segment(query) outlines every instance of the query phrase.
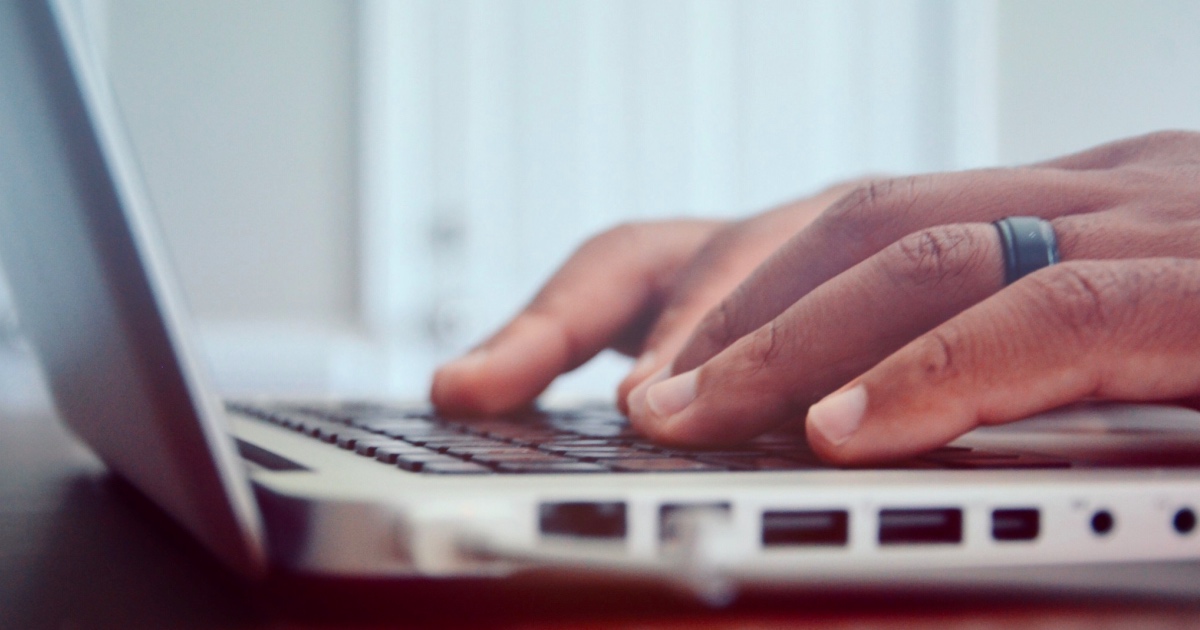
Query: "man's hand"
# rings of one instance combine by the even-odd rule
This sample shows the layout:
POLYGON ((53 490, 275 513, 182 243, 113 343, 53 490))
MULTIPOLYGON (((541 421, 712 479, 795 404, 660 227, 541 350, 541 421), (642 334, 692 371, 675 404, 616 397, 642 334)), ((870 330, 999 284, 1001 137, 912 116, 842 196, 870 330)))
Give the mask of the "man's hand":
POLYGON ((619 394, 635 426, 658 440, 687 445, 713 445, 743 440, 784 423, 805 421, 813 449, 830 461, 861 464, 892 460, 937 447, 978 425, 1006 422, 1079 399, 1166 400, 1200 396, 1200 134, 1173 132, 1136 138, 1030 167, 878 180, 834 192, 736 224, 674 222, 621 228, 585 244, 521 315, 475 353, 438 371, 432 398, 441 409, 501 411, 529 403, 556 375, 581 363, 606 346, 641 356, 619 394), (1064 261, 1005 287, 999 238, 991 221, 1021 214, 1051 219, 1064 261))
POLYGON ((618 404, 623 408, 630 389, 668 367, 702 318, 770 254, 849 189, 847 184, 740 222, 694 221, 679 220, 619 226, 589 240, 568 260, 525 309, 498 332, 466 356, 441 368, 435 376, 430 397, 439 409, 469 413, 492 413, 514 410, 530 404, 558 375, 574 369, 608 347, 639 358, 618 391, 618 404))
POLYGON ((785 245, 705 318, 675 361, 671 379, 644 383, 629 398, 634 425, 657 439, 678 444, 709 445, 746 439, 781 424, 806 420, 809 442, 819 455, 833 462, 859 464, 893 460, 932 449, 979 425, 1003 423, 1081 399, 1162 400, 1190 398, 1200 394, 1200 210, 1200 134, 1162 133, 1120 142, 1029 168, 978 171, 873 182, 851 192, 785 245), (994 219, 1031 214, 1052 220, 1063 262, 1004 287, 1002 255, 994 219))

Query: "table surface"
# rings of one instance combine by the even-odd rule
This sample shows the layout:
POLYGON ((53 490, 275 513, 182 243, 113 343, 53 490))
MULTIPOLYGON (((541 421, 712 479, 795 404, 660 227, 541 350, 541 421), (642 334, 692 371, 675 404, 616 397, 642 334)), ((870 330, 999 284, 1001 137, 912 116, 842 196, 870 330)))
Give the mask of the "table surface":
POLYGON ((786 589, 744 593, 733 605, 714 611, 663 585, 537 575, 514 580, 479 582, 375 582, 323 581, 282 576, 250 585, 229 574, 151 504, 110 473, 60 426, 45 405, 30 404, 31 396, 5 396, 6 383, 0 381, 0 628, 224 628, 437 627, 456 626, 522 628, 774 628, 778 627, 1067 628, 1119 627, 1176 628, 1200 626, 1200 566, 1190 564, 1132 567, 1110 571, 1086 588, 993 589, 983 588, 853 590, 786 589))

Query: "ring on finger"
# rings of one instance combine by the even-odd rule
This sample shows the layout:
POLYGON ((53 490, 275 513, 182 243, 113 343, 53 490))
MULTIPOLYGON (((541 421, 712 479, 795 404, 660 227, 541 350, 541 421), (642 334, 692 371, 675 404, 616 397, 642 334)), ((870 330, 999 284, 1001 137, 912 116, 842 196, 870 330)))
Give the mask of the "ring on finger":
POLYGON ((994 223, 999 233, 1004 260, 1005 274, 1005 284, 1008 285, 1033 272, 1059 262, 1060 258, 1056 236, 1052 226, 1049 222, 1038 217, 1019 216, 1002 218, 994 223))

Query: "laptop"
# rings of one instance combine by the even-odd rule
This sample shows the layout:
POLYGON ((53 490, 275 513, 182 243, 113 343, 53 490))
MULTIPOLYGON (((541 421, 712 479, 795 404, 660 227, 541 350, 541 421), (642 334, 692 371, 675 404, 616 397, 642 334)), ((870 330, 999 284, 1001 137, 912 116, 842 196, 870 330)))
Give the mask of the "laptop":
POLYGON ((274 571, 361 578, 505 576, 534 567, 616 571, 701 583, 713 576, 734 582, 898 580, 956 569, 1119 563, 1200 557, 1200 413, 1168 406, 1082 404, 1004 427, 978 430, 935 452, 883 469, 837 469, 822 464, 808 450, 801 432, 776 432, 719 452, 666 449, 641 437, 607 404, 582 404, 490 418, 445 418, 422 403, 248 400, 224 401, 212 387, 194 348, 187 315, 179 298, 103 70, 87 56, 78 19, 64 2, 52 0, 4 0, 0 9, 0 255, 22 323, 50 384, 60 417, 114 472, 128 480, 232 569, 253 579, 274 571))

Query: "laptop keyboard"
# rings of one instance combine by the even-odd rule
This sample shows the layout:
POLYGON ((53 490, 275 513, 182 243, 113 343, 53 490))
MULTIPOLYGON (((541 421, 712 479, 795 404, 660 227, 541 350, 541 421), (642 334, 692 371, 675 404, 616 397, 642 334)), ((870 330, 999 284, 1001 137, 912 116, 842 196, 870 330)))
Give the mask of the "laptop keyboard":
MULTIPOLYGON (((828 469, 809 449, 802 432, 775 432, 737 446, 716 450, 678 450, 651 442, 633 430, 626 419, 610 407, 574 408, 570 410, 534 411, 510 416, 467 419, 442 418, 429 408, 399 408, 371 404, 291 405, 226 404, 230 412, 285 428, 368 458, 412 472, 441 475, 603 473, 657 473, 786 471, 828 469)), ((915 469, 1054 468, 1070 466, 1066 460, 1022 453, 1001 453, 961 447, 945 447, 891 468, 915 469)))

